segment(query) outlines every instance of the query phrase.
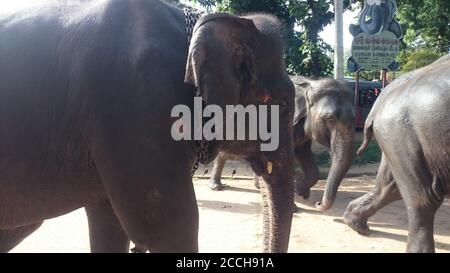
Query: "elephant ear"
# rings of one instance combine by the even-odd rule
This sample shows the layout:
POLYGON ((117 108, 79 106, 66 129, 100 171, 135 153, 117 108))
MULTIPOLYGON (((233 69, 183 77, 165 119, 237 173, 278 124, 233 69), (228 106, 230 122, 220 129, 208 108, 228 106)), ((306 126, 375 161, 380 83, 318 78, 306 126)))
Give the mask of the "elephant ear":
POLYGON ((216 104, 222 106, 228 104, 238 104, 246 94, 246 92, 256 79, 254 48, 260 34, 252 20, 242 18, 227 14, 216 13, 201 18, 194 27, 193 36, 190 44, 185 76, 185 82, 192 84, 197 88, 197 94, 202 96, 206 104, 216 104))
POLYGON ((306 118, 309 109, 311 105, 310 98, 309 100, 308 93, 312 92, 312 87, 309 79, 304 77, 296 76, 291 78, 294 84, 295 88, 295 104, 294 121, 294 125, 295 125, 306 118))

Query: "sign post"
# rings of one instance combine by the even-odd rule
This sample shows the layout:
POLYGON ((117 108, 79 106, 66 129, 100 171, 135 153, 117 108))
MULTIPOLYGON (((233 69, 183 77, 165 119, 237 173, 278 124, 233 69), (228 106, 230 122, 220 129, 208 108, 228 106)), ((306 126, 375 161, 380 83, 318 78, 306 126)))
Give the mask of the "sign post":
POLYGON ((342 80, 344 79, 344 72, 343 57, 344 53, 343 46, 343 0, 334 0, 335 14, 335 37, 334 60, 334 78, 342 80))
POLYGON ((380 70, 385 68, 391 64, 396 58, 399 52, 399 40, 391 31, 384 31, 374 35, 363 33, 358 34, 353 40, 351 50, 353 58, 360 67, 369 70, 380 70))
MULTIPOLYGON (((372 70, 381 70, 382 90, 386 85, 386 75, 387 69, 394 71, 400 66, 395 60, 399 52, 399 40, 402 36, 402 31, 399 23, 395 20, 394 16, 397 10, 397 6, 395 0, 365 0, 364 5, 358 19, 358 24, 351 24, 349 30, 353 37, 351 52, 352 54, 347 61, 347 71, 356 73, 355 94, 355 102, 356 124, 359 125, 364 123, 365 118, 362 113, 362 102, 364 96, 375 97, 372 101, 372 105, 379 93, 379 90, 375 90, 372 95, 371 91, 367 92, 359 89, 360 73, 361 69, 372 70)), ((368 105, 363 105, 367 109, 368 105)))

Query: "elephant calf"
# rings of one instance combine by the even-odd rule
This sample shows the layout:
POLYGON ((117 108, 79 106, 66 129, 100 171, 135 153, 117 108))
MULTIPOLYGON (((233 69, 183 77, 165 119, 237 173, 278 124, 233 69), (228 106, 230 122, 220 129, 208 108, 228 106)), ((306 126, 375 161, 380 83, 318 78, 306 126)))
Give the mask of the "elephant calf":
MULTIPOLYGON (((354 96, 352 90, 343 82, 328 78, 319 80, 313 80, 298 76, 291 77, 296 89, 294 125, 294 138, 296 158, 305 175, 303 180, 296 183, 296 193, 306 199, 310 196, 310 188, 316 184, 319 178, 319 170, 314 161, 311 145, 313 140, 327 147, 331 150, 333 161, 327 181, 323 202, 318 204, 319 209, 325 210, 330 207, 335 197, 338 186, 351 165, 353 157, 354 119, 354 96)), ((220 190, 224 187, 221 182, 221 176, 226 160, 240 158, 228 153, 220 153, 215 160, 209 185, 212 190, 220 190)), ((259 189, 259 179, 255 175, 255 186, 259 189)))
POLYGON ((374 134, 383 152, 380 168, 377 177, 377 185, 372 191, 350 203, 344 215, 344 221, 352 228, 361 234, 368 234, 367 220, 381 208, 392 202, 403 198, 406 205, 409 221, 409 233, 407 247, 407 252, 434 252, 433 225, 435 213, 442 203, 445 197, 449 198, 450 178, 450 113, 449 109, 450 101, 450 54, 429 65, 405 75, 396 80, 387 87, 377 100, 366 121, 364 131, 365 137, 363 145, 357 152, 361 153, 366 147, 374 134))

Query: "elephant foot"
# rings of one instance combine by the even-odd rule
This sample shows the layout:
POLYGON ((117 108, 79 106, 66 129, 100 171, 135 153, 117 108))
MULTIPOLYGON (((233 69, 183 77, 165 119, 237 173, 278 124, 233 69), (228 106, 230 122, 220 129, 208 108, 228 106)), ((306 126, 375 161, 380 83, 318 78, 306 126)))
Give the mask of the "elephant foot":
POLYGON ((224 188, 224 186, 220 181, 216 180, 210 180, 209 184, 209 188, 214 191, 222 191, 224 188))
POLYGON ((300 208, 297 206, 295 202, 293 202, 293 213, 295 213, 300 212, 300 208))
POLYGON ((361 235, 366 236, 370 235, 370 230, 367 223, 367 219, 362 218, 357 216, 347 209, 344 214, 343 216, 343 220, 348 227, 349 227, 361 235))
POLYGON ((144 247, 138 246, 136 245, 135 247, 131 249, 131 252, 134 253, 146 253, 147 251, 144 247))

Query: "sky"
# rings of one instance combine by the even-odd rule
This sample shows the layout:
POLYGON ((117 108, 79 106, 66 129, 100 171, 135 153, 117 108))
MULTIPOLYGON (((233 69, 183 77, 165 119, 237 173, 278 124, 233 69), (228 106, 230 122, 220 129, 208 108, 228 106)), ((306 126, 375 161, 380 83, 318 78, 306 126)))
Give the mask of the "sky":
POLYGON ((13 11, 14 10, 20 10, 21 8, 33 6, 41 4, 42 3, 39 3, 44 1, 28 0, 0 0, 1 2, 1 4, 0 13, 13 11))
MULTIPOLYGON (((343 25, 344 39, 343 37, 344 45, 344 51, 351 48, 351 45, 353 38, 349 31, 349 25, 353 22, 353 18, 360 12, 358 11, 347 11, 344 13, 343 20, 343 25)), ((319 34, 322 39, 326 42, 332 46, 334 46, 335 42, 335 26, 334 21, 333 23, 325 27, 323 31, 319 34)))
MULTIPOLYGON (((0 13, 5 12, 12 11, 10 10, 16 9, 27 6, 39 4, 39 1, 33 0, 19 0, 7 1, 2 0, 0 13)), ((344 32, 344 50, 351 48, 352 39, 353 39, 351 35, 348 30, 349 26, 357 12, 346 11, 344 14, 344 24, 343 28, 344 32)), ((332 46, 334 46, 335 42, 335 36, 334 32, 335 28, 334 22, 326 27, 324 29, 319 35, 326 42, 332 46)), ((57 0, 47 0, 50 1, 59 1, 57 0)))

